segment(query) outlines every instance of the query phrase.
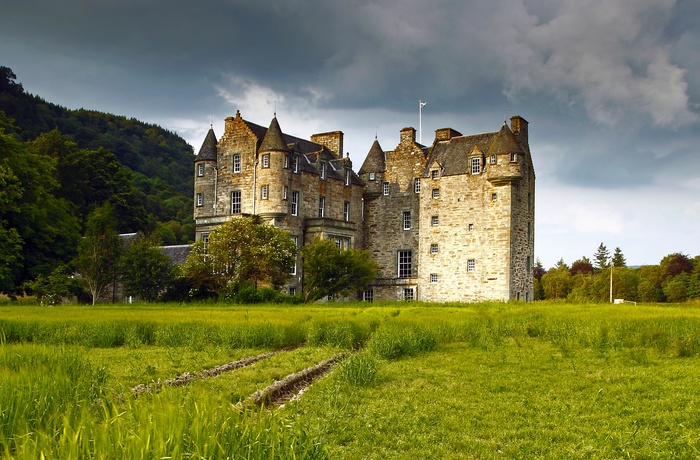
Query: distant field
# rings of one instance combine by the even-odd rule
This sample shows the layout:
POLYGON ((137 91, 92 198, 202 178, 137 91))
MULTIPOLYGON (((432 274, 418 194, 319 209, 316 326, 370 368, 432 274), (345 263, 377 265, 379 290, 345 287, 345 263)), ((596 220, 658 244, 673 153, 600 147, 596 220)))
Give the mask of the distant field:
POLYGON ((436 304, 396 303, 388 304, 336 304, 305 306, 238 306, 196 305, 76 306, 48 307, 0 305, 0 451, 8 458, 202 458, 698 458, 700 454, 700 310, 697 305, 581 305, 542 303, 436 304), (298 399, 264 409, 243 405, 254 392, 340 353, 345 355, 328 374, 311 384, 298 399), (199 372, 254 356, 265 357, 250 365, 203 379, 199 372), (195 376, 184 386, 167 386, 165 381, 188 373, 195 376), (132 397, 132 387, 148 383, 152 392, 132 397))

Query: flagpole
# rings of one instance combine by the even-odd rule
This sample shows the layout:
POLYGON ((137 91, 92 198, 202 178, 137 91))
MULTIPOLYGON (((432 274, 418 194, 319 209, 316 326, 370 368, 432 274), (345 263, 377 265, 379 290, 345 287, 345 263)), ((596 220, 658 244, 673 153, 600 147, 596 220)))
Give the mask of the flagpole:
POLYGON ((421 101, 423 100, 419 100, 419 143, 422 144, 422 108, 428 103, 421 101))

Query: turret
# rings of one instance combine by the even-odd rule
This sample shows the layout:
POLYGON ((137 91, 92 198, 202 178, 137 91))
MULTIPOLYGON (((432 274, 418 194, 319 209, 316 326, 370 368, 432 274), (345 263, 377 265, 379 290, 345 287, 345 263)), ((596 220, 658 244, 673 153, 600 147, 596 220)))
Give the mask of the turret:
POLYGON ((256 204, 254 213, 266 219, 286 217, 288 210, 288 198, 285 193, 289 194, 289 185, 288 174, 285 174, 285 161, 289 162, 290 149, 287 145, 276 117, 274 116, 258 150, 256 174, 255 180, 256 184, 255 198, 256 204))
POLYGON ((524 159, 526 153, 513 132, 510 129, 507 124, 504 123, 496 138, 488 150, 485 155, 487 179, 494 185, 502 185, 519 181, 523 176, 524 159))
POLYGON ((384 174, 386 171, 386 157, 376 137, 358 174, 365 184, 365 194, 371 196, 377 196, 381 194, 381 190, 384 174))
POLYGON ((214 131, 210 128, 200 149, 194 161, 195 170, 194 187, 194 217, 196 218, 212 214, 214 210, 215 202, 214 198, 217 175, 217 140, 214 131))

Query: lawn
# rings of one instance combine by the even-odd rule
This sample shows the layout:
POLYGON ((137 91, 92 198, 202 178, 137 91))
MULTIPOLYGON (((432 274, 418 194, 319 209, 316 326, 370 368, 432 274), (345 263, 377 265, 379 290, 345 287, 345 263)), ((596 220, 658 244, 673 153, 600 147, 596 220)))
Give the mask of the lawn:
POLYGON ((692 305, 578 305, 545 303, 437 304, 394 303, 390 304, 336 304, 305 306, 262 306, 172 305, 35 307, 0 305, 0 452, 12 458, 163 458, 671 458, 700 458, 700 309, 692 305), (270 409, 244 408, 239 404, 255 391, 340 352, 348 356, 332 372, 311 384, 298 399, 270 409), (291 347, 247 367, 136 398, 130 394, 134 386, 191 373, 284 347, 291 347))

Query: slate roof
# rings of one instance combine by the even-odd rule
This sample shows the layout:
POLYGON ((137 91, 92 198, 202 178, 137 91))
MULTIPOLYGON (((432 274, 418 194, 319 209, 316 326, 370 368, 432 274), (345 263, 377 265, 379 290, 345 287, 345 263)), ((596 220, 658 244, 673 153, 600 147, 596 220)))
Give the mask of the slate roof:
POLYGON ((188 244, 184 245, 160 246, 161 251, 167 255, 173 265, 179 265, 184 264, 191 250, 192 245, 188 244))
POLYGON ((441 175, 455 175, 468 173, 470 169, 470 154, 475 146, 485 155, 516 152, 524 153, 523 149, 508 126, 504 124, 500 131, 471 135, 454 137, 445 141, 440 141, 435 144, 432 150, 423 175, 428 177, 432 164, 436 161, 441 165, 442 169, 441 175))
POLYGON ((200 149, 198 154, 195 158, 194 162, 201 161, 217 161, 217 140, 213 128, 210 128, 200 149))
POLYGON ((359 172, 361 174, 372 172, 386 172, 385 154, 376 138, 375 139, 373 144, 371 147, 359 172))
POLYGON ((258 150, 262 151, 287 151, 289 150, 288 146, 283 137, 282 131, 276 118, 274 116, 258 150))

